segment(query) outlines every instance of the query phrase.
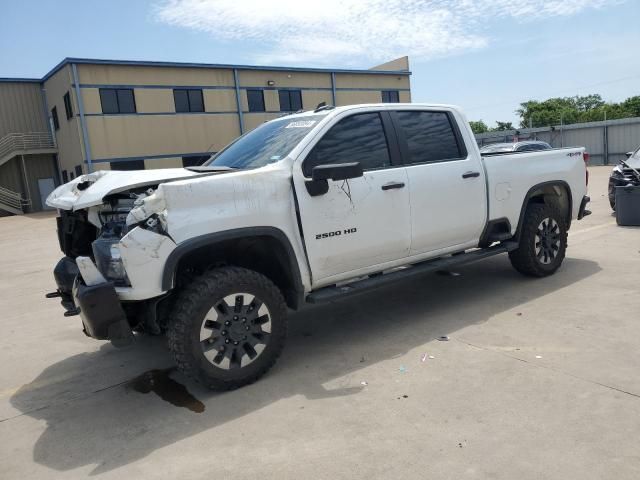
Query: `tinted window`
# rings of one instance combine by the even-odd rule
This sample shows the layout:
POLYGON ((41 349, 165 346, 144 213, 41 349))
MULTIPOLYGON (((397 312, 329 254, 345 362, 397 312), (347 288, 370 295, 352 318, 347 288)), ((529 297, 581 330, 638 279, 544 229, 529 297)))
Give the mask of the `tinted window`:
POLYGON ((55 130, 58 130, 60 126, 56 107, 53 107, 51 111, 51 114, 54 127, 55 130))
POLYGON ((132 160, 128 161, 111 162, 110 165, 111 170, 129 171, 130 170, 144 170, 145 168, 144 164, 144 160, 132 160))
POLYGON ((264 96, 262 90, 247 90, 247 97, 249 112, 264 112, 265 110, 264 96))
POLYGON ((69 92, 67 92, 64 96, 63 98, 64 102, 66 117, 67 119, 71 119, 73 117, 73 113, 71 101, 69 92))
POLYGON ((302 99, 300 90, 279 90, 280 111, 297 111, 302 109, 302 99))
POLYGON ((133 91, 132 89, 99 89, 102 111, 104 114, 125 113, 135 113, 136 109, 133 91))
POLYGON ((461 152, 451 123, 447 113, 441 112, 400 111, 395 113, 402 130, 406 139, 409 158, 408 163, 419 163, 440 161, 450 159, 455 159, 463 157, 461 152))
POLYGON ((394 90, 392 91, 382 91, 382 102, 385 103, 399 103, 399 92, 394 90))
POLYGON ((204 112, 203 94, 201 89, 175 89, 173 90, 175 106, 175 111, 180 113, 185 112, 204 112))
POLYGON ((304 176, 310 177, 313 167, 324 164, 333 164, 355 162, 360 162, 364 170, 387 167, 391 165, 388 147, 381 119, 379 113, 366 113, 351 116, 344 119, 330 129, 316 145, 305 161, 303 167, 304 176))

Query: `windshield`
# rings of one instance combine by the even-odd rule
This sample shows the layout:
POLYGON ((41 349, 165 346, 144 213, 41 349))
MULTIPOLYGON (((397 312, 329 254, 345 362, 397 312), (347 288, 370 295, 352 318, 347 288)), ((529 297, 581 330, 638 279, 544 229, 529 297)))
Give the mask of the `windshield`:
POLYGON ((223 167, 230 167, 236 169, 249 169, 258 168, 278 161, 286 157, 305 135, 311 131, 325 115, 310 115, 306 116, 299 116, 265 123, 239 138, 205 163, 204 166, 223 167))

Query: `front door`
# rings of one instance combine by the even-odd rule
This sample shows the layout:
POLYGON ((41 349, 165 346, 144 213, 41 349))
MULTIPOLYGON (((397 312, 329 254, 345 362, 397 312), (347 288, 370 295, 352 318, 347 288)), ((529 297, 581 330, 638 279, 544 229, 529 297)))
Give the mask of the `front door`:
POLYGON ((42 178, 38 180, 38 186, 42 210, 53 209, 46 205, 46 199, 49 195, 55 188, 55 183, 53 178, 42 178))
POLYGON ((366 112, 343 117, 326 132, 294 170, 294 180, 302 228, 314 286, 327 284, 376 270, 376 266, 407 257, 410 245, 410 221, 408 180, 405 168, 393 161, 399 157, 390 147, 396 141, 389 142, 387 133, 390 120, 378 112, 366 112), (337 181, 329 180, 329 192, 319 195, 310 195, 304 183, 310 179, 313 166, 345 163, 360 162, 364 171, 363 177, 337 181))

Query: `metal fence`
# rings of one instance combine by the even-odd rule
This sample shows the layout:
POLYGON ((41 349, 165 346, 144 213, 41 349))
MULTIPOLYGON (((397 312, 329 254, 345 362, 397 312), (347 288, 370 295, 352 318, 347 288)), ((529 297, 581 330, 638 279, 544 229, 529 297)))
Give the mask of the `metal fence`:
POLYGON ((555 148, 581 146, 585 147, 590 156, 590 165, 603 165, 615 164, 625 157, 626 152, 632 151, 640 147, 640 117, 623 119, 546 127, 496 132, 489 132, 475 135, 478 145, 482 146, 493 143, 529 140, 539 140, 547 142, 555 148))

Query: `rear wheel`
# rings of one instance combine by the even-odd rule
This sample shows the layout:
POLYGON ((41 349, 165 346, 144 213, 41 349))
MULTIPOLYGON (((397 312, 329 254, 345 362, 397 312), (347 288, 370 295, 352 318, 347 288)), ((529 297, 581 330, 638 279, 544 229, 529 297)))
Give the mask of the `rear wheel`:
POLYGON ((530 276, 541 277, 553 274, 560 266, 565 256, 567 241, 567 233, 566 222, 558 209, 550 205, 544 204, 532 204, 527 207, 520 235, 519 248, 509 253, 509 257, 514 268, 522 274, 530 276))
POLYGON ((281 353, 286 335, 286 304, 279 290, 268 278, 254 271, 236 267, 226 267, 210 271, 197 278, 181 292, 176 300, 168 331, 169 347, 173 354, 179 369, 184 373, 210 388, 217 390, 227 390, 237 388, 254 382, 271 368, 281 353))

